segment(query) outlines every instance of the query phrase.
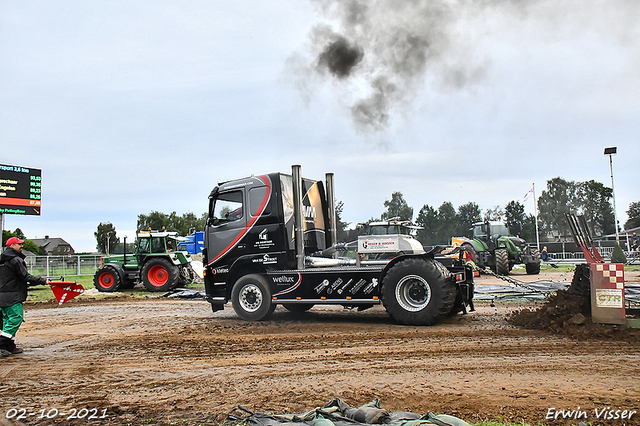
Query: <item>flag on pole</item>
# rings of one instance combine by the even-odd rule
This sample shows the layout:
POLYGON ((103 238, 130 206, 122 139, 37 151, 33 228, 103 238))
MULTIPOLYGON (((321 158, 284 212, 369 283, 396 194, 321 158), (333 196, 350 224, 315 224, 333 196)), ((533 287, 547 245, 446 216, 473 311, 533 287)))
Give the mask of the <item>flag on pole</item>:
POLYGON ((524 198, 524 202, 527 202, 529 199, 533 194, 533 187, 525 194, 524 198))
POLYGON ((55 297, 58 301, 59 305, 63 304, 63 303, 72 299, 80 294, 84 292, 83 286, 74 282, 49 282, 50 285, 55 297))

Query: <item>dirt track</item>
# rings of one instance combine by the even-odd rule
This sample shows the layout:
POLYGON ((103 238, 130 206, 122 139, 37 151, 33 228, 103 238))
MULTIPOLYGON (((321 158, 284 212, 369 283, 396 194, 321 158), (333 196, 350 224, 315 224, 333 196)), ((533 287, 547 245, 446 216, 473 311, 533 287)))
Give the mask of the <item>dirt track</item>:
MULTIPOLYGON (((91 424, 197 425, 223 421, 237 404, 261 412, 305 412, 338 396, 351 405, 360 405, 381 397, 383 409, 454 414, 471 423, 487 419, 501 419, 516 422, 561 424, 546 417, 560 410, 582 410, 594 424, 640 424, 640 414, 633 414, 630 420, 598 421, 595 411, 604 409, 640 411, 640 341, 580 340, 510 326, 505 319, 512 310, 531 305, 517 303, 477 304, 477 311, 465 316, 458 315, 434 327, 411 327, 394 325, 381 307, 358 313, 335 308, 315 308, 301 319, 279 308, 269 322, 250 323, 239 320, 229 306, 223 312, 212 313, 206 301, 155 299, 70 302, 58 308, 26 307, 26 322, 19 332, 18 343, 26 349, 24 354, 0 359, 0 424, 18 424, 17 415, 26 414, 23 424, 84 424, 87 420, 66 420, 71 413, 94 415, 101 418, 91 424), (53 419, 40 420, 43 411, 53 419)), ((555 274, 552 280, 570 280, 572 276, 555 274)))

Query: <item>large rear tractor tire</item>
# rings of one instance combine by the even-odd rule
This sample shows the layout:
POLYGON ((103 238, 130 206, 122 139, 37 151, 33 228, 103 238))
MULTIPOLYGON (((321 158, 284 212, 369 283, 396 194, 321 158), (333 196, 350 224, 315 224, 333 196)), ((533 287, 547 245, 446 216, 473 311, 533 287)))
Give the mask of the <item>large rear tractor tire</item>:
POLYGON ((384 306, 391 317, 399 324, 414 325, 432 325, 448 315, 452 309, 455 301, 457 292, 454 283, 448 277, 448 272, 442 264, 432 259, 424 258, 410 258, 401 261, 391 267, 382 280, 381 297, 384 306))
POLYGON ((272 303, 272 294, 265 279, 260 275, 256 274, 252 274, 240 278, 234 285, 232 290, 231 299, 233 308, 237 315, 245 320, 252 321, 259 321, 267 319, 273 312, 276 308, 276 304, 272 303))
POLYGON ((179 268, 167 259, 163 258, 155 258, 146 262, 142 269, 142 280, 145 287, 148 291, 159 292, 168 291, 174 288, 179 284, 180 274, 179 268))
POLYGON ((508 251, 504 248, 499 248, 494 250, 495 262, 495 270, 496 274, 501 275, 508 275, 510 270, 509 265, 508 251))
POLYGON ((94 286, 98 291, 103 292, 115 292, 119 290, 122 285, 122 281, 120 276, 118 272, 114 267, 110 266, 104 266, 96 271, 94 278, 94 286))

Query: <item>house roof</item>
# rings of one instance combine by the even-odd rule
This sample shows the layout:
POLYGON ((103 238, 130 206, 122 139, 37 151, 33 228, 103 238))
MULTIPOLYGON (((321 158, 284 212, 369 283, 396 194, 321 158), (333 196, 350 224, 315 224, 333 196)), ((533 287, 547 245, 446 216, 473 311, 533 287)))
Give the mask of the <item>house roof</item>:
POLYGON ((71 248, 71 253, 74 253, 73 249, 69 243, 62 238, 58 237, 48 237, 44 238, 38 238, 30 239, 38 246, 44 248, 45 251, 49 252, 53 252, 56 248, 63 247, 67 247, 71 248))

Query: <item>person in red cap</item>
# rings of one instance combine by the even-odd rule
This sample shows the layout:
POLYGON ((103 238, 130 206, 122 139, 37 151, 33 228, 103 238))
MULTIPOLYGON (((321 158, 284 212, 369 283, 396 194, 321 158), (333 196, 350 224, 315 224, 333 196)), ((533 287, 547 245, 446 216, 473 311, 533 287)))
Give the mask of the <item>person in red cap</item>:
POLYGON ((22 252, 24 241, 16 237, 12 237, 7 240, 5 249, 0 257, 0 304, 2 324, 2 330, 0 334, 0 356, 4 357, 13 354, 18 354, 24 351, 15 345, 15 335, 23 321, 24 314, 23 303, 27 297, 27 286, 32 285, 43 285, 47 283, 46 278, 29 274, 24 260, 26 256, 22 252))

